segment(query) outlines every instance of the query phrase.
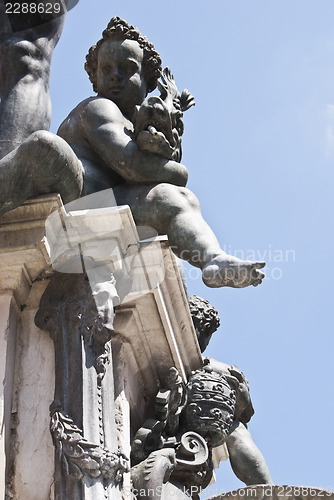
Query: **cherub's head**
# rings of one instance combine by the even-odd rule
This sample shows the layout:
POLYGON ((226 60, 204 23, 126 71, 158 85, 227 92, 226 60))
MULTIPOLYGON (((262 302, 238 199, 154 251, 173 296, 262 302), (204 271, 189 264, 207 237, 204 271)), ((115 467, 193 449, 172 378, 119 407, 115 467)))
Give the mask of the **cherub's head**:
POLYGON ((85 68, 93 85, 94 90, 103 97, 109 98, 117 103, 117 96, 123 85, 127 85, 132 78, 132 86, 141 86, 140 94, 144 94, 144 97, 156 87, 158 79, 161 73, 161 60, 159 55, 154 48, 153 44, 134 27, 118 17, 114 17, 110 21, 101 38, 96 44, 90 48, 86 58, 85 68), (113 79, 114 92, 109 93, 108 82, 113 79), (121 57, 124 60, 129 59, 128 64, 124 63, 120 64, 121 57), (118 67, 115 69, 112 63, 117 59, 118 67), (116 71, 117 73, 116 78, 113 73, 116 71), (107 75, 106 79, 103 74, 107 75))

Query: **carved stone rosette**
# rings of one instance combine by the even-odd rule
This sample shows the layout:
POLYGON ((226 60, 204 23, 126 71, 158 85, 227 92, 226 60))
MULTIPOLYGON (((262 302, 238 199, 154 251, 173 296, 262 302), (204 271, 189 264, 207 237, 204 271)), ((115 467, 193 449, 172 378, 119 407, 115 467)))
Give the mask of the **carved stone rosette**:
POLYGON ((107 280, 92 286, 85 274, 68 274, 54 272, 41 300, 40 308, 36 315, 35 320, 37 326, 49 332, 54 341, 55 349, 55 394, 54 403, 50 406, 51 418, 51 431, 56 449, 55 482, 55 500, 108 499, 115 498, 115 489, 122 480, 122 473, 129 470, 129 463, 126 457, 119 452, 116 440, 114 409, 113 379, 110 341, 113 330, 114 304, 118 298, 114 280, 110 273, 107 280))

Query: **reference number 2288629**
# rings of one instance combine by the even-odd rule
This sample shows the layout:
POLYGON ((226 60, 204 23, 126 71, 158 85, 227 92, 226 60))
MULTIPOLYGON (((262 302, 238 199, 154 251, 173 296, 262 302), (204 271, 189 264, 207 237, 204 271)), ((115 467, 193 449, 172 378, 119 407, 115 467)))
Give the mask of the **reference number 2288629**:
POLYGON ((5 6, 7 14, 36 14, 34 13, 43 14, 59 14, 61 11, 61 4, 56 2, 46 2, 48 3, 42 2, 32 2, 26 3, 28 2, 16 3, 6 2, 5 6))

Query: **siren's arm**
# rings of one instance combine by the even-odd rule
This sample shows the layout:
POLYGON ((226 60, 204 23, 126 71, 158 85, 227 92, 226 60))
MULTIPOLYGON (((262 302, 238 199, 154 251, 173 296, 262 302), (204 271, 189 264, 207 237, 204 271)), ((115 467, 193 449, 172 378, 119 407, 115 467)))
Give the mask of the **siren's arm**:
POLYGON ((235 420, 231 431, 226 441, 227 446, 230 457, 230 461, 233 471, 239 479, 247 485, 266 484, 273 484, 268 467, 262 454, 253 441, 250 433, 244 424, 235 420))

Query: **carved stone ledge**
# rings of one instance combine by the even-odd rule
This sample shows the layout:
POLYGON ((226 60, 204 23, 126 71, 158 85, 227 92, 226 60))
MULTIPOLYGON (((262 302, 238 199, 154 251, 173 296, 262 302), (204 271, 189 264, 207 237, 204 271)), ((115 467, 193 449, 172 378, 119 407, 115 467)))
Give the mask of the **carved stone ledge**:
POLYGON ((50 273, 51 263, 48 250, 48 244, 45 238, 45 222, 48 216, 55 210, 60 209, 62 203, 59 195, 53 194, 29 200, 16 209, 7 213, 1 217, 0 224, 0 292, 5 291, 13 293, 19 307, 25 305, 33 282, 40 277, 44 278, 50 273))

